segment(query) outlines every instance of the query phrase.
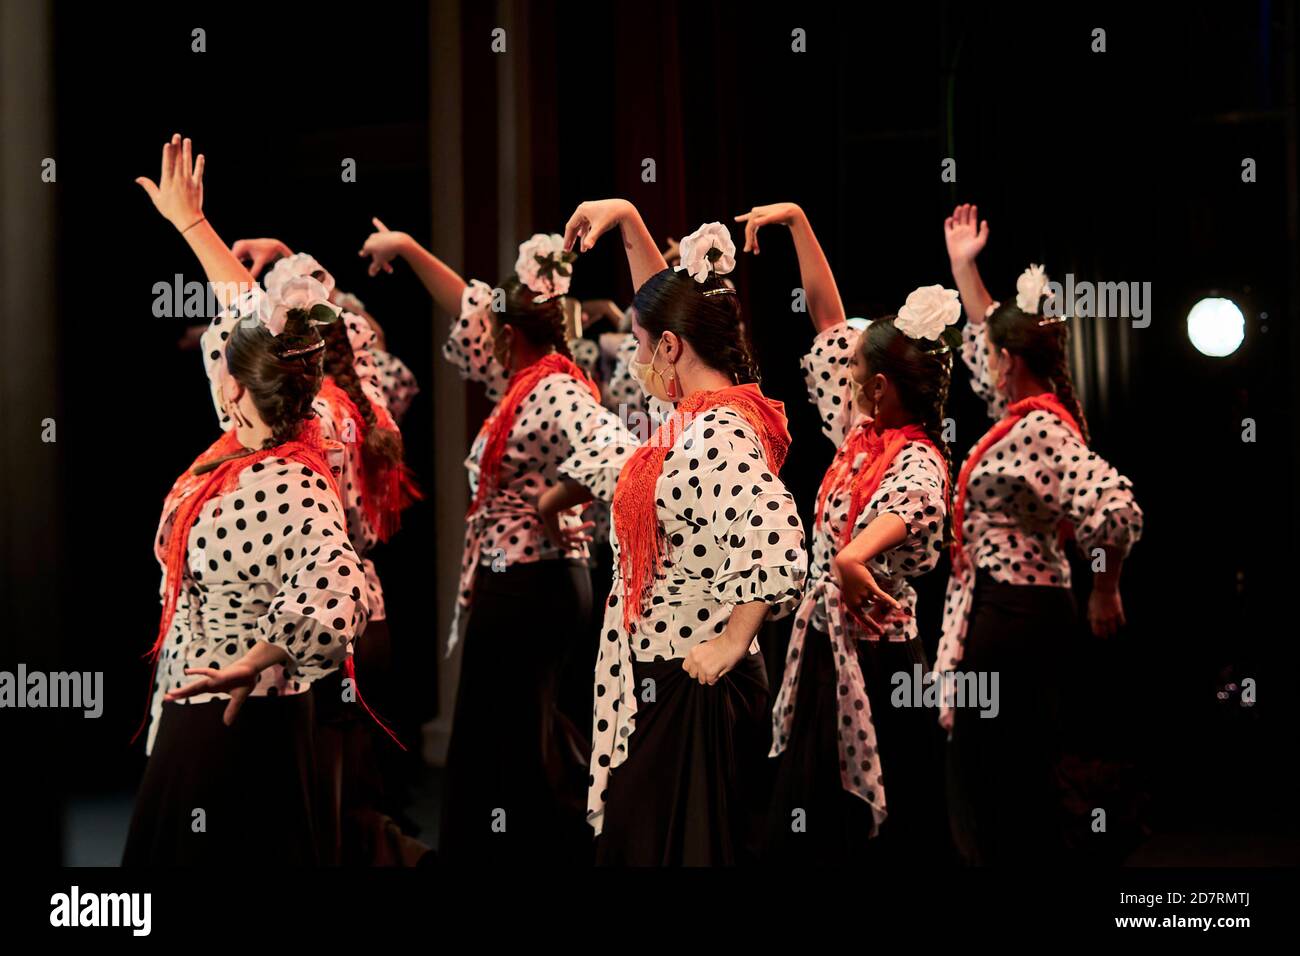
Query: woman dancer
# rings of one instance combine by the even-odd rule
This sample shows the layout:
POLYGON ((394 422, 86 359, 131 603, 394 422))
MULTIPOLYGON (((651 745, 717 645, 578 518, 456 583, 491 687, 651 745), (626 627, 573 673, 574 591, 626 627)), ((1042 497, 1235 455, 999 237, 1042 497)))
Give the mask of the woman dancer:
POLYGON ((913 291, 898 314, 874 321, 863 333, 848 325, 833 274, 804 212, 794 204, 759 206, 736 219, 746 223, 746 251, 759 253, 758 230, 769 224, 786 225, 791 232, 816 337, 803 363, 809 395, 821 416, 825 433, 839 449, 818 491, 808 586, 795 619, 782 686, 773 711, 773 756, 781 755, 766 847, 772 860, 834 864, 861 860, 879 827, 879 838, 870 844, 871 856, 913 861, 934 854, 934 828, 942 825, 937 729, 923 709, 898 707, 892 699, 900 680, 908 687, 929 670, 915 618, 916 595, 908 580, 934 568, 945 537, 949 459, 942 425, 953 357, 940 336, 961 311, 955 294, 937 286, 913 291))
MULTIPOLYGON (((780 616, 794 609, 806 571, 802 529, 792 497, 776 477, 790 443, 782 405, 763 396, 748 349, 738 333, 739 302, 719 276, 734 267, 734 248, 724 226, 712 223, 682 241, 681 270, 668 269, 635 209, 623 200, 580 204, 566 226, 566 248, 579 241, 583 252, 611 228, 622 235, 635 288, 634 329, 640 347, 634 369, 649 394, 677 408, 644 446, 638 446, 617 423, 564 464, 564 473, 613 505, 614 573, 595 678, 594 740, 587 817, 598 835, 597 858, 603 864, 719 864, 736 862, 744 856, 746 794, 736 769, 759 753, 768 697, 764 667, 754 635, 769 613, 780 616)), ((563 501, 565 485, 551 494, 563 501)))
POLYGON ((204 357, 216 400, 235 424, 175 482, 165 502, 154 549, 163 569, 163 614, 153 652, 155 675, 147 749, 151 752, 133 814, 123 860, 125 865, 191 865, 254 859, 260 863, 307 864, 318 861, 313 807, 312 682, 334 672, 365 623, 367 608, 362 569, 350 542, 327 447, 311 408, 322 379, 323 342, 316 323, 335 321, 335 311, 304 284, 273 309, 202 213, 203 155, 192 162, 191 142, 176 135, 163 147, 161 181, 138 180, 160 213, 185 237, 227 307, 203 337, 204 357), (253 290, 233 295, 234 283, 253 290))
POLYGON ((986 400, 997 423, 976 443, 961 470, 953 497, 954 572, 949 582, 937 666, 949 695, 942 719, 952 734, 949 750, 950 811, 955 840, 968 863, 987 864, 1053 859, 1063 850, 1061 810, 1055 779, 1055 681, 1063 639, 1075 623, 1070 570, 1061 542, 1070 532, 1094 566, 1088 616, 1095 635, 1107 637, 1125 623, 1118 585, 1124 558, 1141 535, 1142 517, 1128 480, 1088 448, 1087 424, 1074 391, 1068 364, 1066 320, 1043 310, 1050 295, 1044 269, 1033 265, 1018 279, 1016 301, 999 306, 987 293, 974 262, 989 235, 974 206, 962 205, 945 221, 945 234, 954 276, 968 317, 962 351, 977 393, 986 400), (955 690, 970 688, 973 678, 996 681, 996 717, 984 717, 976 700, 956 698, 955 690), (967 681, 951 678, 959 664, 967 681))
MULTIPOLYGON (((398 529, 401 511, 419 496, 404 466, 401 433, 388 411, 373 357, 377 336, 371 323, 347 311, 325 331, 324 380, 314 403, 325 437, 341 442, 345 451, 339 485, 352 544, 362 558, 371 613, 355 659, 357 670, 364 675, 366 696, 363 707, 338 674, 318 683, 315 691, 318 723, 317 750, 323 784, 323 863, 383 862, 420 853, 426 848, 406 846, 389 820, 376 809, 384 791, 373 736, 380 730, 364 711, 372 704, 381 713, 391 713, 396 703, 390 692, 392 646, 381 583, 370 553, 398 529)), ((321 284, 320 293, 334 299, 335 278, 308 253, 294 253, 277 239, 238 240, 231 249, 238 257, 250 259, 253 276, 274 260, 263 281, 273 305, 305 276, 321 284)))
POLYGON ((495 290, 477 280, 470 284, 404 233, 390 232, 376 219, 377 230, 364 243, 372 276, 399 257, 410 264, 439 305, 457 314, 443 352, 466 378, 484 383, 497 405, 475 439, 465 462, 472 496, 452 646, 457 642, 460 608, 469 611, 450 748, 439 851, 444 860, 590 860, 590 843, 582 823, 582 784, 588 743, 557 706, 558 685, 567 655, 581 640, 591 601, 584 522, 568 511, 544 522, 537 509, 538 497, 559 480, 558 466, 600 422, 613 418, 600 405, 598 388, 571 362, 561 297, 568 289, 571 258, 560 247, 559 237, 536 236, 521 245, 516 273, 495 290))

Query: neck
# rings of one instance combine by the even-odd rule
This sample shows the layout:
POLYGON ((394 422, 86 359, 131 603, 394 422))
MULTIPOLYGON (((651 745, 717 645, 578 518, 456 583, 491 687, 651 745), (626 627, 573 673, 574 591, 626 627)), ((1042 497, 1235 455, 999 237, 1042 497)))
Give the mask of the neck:
POLYGON ((903 428, 912 422, 900 409, 879 410, 879 413, 872 419, 872 426, 878 433, 886 430, 903 428))
POLYGON ((727 375, 717 370, 701 365, 694 365, 689 368, 680 368, 684 363, 679 363, 678 370, 678 382, 682 392, 681 397, 685 398, 699 391, 724 389, 732 386, 736 383, 727 375))
POLYGON ((257 450, 262 448, 266 440, 273 437, 272 429, 258 418, 254 417, 249 419, 249 424, 245 426, 236 425, 236 434, 239 441, 245 448, 257 450))
POLYGON ((1048 382, 1042 379, 1032 376, 1023 376, 1009 383, 1008 396, 1010 402, 1014 403, 1039 394, 1053 391, 1048 382))
POLYGON ((517 344, 511 355, 511 370, 512 374, 533 364, 554 351, 554 347, 545 347, 539 348, 533 347, 519 348, 517 344))

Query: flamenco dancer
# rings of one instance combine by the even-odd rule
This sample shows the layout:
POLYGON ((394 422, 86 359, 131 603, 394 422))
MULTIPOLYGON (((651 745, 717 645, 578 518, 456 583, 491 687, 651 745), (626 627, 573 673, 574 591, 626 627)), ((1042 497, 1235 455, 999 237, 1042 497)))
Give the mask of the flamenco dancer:
POLYGON ((166 499, 154 547, 163 572, 163 611, 152 653, 155 670, 147 748, 150 755, 135 806, 123 858, 124 865, 193 865, 256 860, 262 865, 318 863, 314 792, 312 683, 336 671, 366 622, 367 608, 363 569, 349 540, 334 469, 311 404, 322 384, 324 342, 317 325, 337 321, 334 309, 305 289, 290 293, 274 308, 207 221, 202 210, 204 157, 192 160, 192 143, 176 134, 163 149, 160 180, 137 179, 161 214, 182 234, 227 307, 215 320, 203 340, 205 364, 219 402, 233 425, 177 479, 166 499), (250 291, 234 296, 235 283, 250 291))
POLYGON ((1057 859, 1063 851, 1062 809, 1054 771, 1057 744, 1055 675, 1062 664, 1061 647, 1075 620, 1070 569, 1062 544, 1070 534, 1095 569, 1087 616, 1097 637, 1108 637, 1125 624, 1119 584, 1124 559, 1141 534, 1142 516, 1129 481, 1089 448, 1087 424, 1074 390, 1068 363, 1066 319, 1043 313, 1049 292, 1044 268, 1032 265, 1017 281, 1015 301, 999 305, 987 293, 974 261, 988 238, 988 224, 979 220, 976 206, 962 205, 945 222, 945 235, 953 272, 967 316, 961 355, 971 371, 974 390, 985 400, 996 424, 976 443, 961 469, 953 499, 953 573, 949 581, 936 668, 951 694, 940 720, 949 730, 949 803, 954 839, 968 864, 999 864, 1057 859), (961 683, 950 675, 959 668, 967 675, 998 675, 997 715, 987 719, 967 700, 951 697, 961 683))
MULTIPOLYGON (((314 404, 326 438, 341 442, 345 452, 339 483, 351 542, 362 558, 370 611, 363 641, 359 642, 354 661, 365 685, 364 703, 344 687, 341 672, 317 684, 315 692, 318 724, 317 749, 323 786, 322 814, 328 813, 332 824, 325 828, 324 863, 387 863, 416 860, 426 848, 402 837, 397 827, 376 808, 384 792, 376 751, 378 728, 365 711, 373 704, 379 713, 391 713, 396 704, 391 695, 391 643, 381 583, 371 555, 377 545, 388 540, 400 525, 400 513, 419 496, 404 466, 401 432, 388 410, 374 355, 377 337, 370 322, 345 310, 338 321, 325 328, 324 379, 314 404)), ((308 253, 295 253, 277 239, 238 240, 232 249, 238 257, 251 259, 254 278, 268 261, 275 261, 263 280, 273 306, 289 291, 308 282, 318 283, 317 293, 335 300, 335 279, 308 253)))
MULTIPOLYGON (((588 493, 612 501, 615 567, 595 677, 594 736, 587 817, 598 836, 596 852, 600 864, 694 865, 735 863, 745 858, 746 793, 737 769, 760 752, 768 699, 764 666, 755 636, 765 617, 790 613, 799 598, 806 570, 803 532, 792 497, 777 477, 790 442, 782 405, 763 396, 747 346, 739 334, 739 297, 719 277, 734 268, 734 246, 722 225, 711 223, 681 241, 682 265, 669 270, 634 207, 620 199, 580 204, 566 226, 565 245, 586 251, 608 230, 620 231, 636 289, 633 330, 639 345, 633 370, 648 394, 677 408, 643 446, 617 423, 593 436, 562 470, 588 493)), ((552 491, 544 508, 568 504, 569 484, 552 491)))
POLYGON ((470 284, 404 233, 391 232, 375 219, 377 230, 364 243, 373 276, 399 256, 410 265, 439 305, 456 316, 442 354, 470 380, 482 382, 497 405, 476 436, 465 463, 472 497, 451 647, 457 642, 461 608, 469 613, 449 754, 439 853, 446 860, 495 861, 590 861, 591 843, 581 816, 588 742, 557 705, 559 682, 567 657, 582 641, 591 601, 585 522, 569 511, 543 519, 538 510, 538 497, 559 481, 559 466, 594 428, 613 417, 600 405, 599 389, 570 359, 562 297, 569 287, 571 259, 556 236, 537 235, 521 245, 515 273, 494 290, 477 279, 470 284))
POLYGON ((960 314, 957 293, 934 286, 913 291, 897 315, 875 320, 863 333, 848 325, 831 269, 804 212, 794 204, 759 206, 736 219, 746 223, 745 251, 759 254, 758 230, 774 223, 790 228, 816 336, 803 365, 810 396, 837 451, 818 491, 808 584, 794 622, 782 685, 774 706, 772 756, 780 756, 765 850, 773 861, 834 865, 872 859, 913 862, 938 855, 934 831, 942 826, 939 736, 929 713, 893 704, 896 673, 910 680, 930 671, 915 619, 916 594, 907 580, 933 569, 944 544, 950 464, 942 425, 953 357, 941 336, 960 314))

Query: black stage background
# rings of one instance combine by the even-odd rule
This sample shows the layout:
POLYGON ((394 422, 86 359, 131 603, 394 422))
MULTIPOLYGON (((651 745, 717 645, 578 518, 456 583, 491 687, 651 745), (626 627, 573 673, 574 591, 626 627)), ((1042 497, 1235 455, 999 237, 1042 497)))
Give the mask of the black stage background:
MULTIPOLYGON (((827 249, 851 315, 890 313, 917 284, 951 283, 940 226, 956 202, 976 201, 993 234, 980 266, 995 298, 1009 295, 1027 262, 1045 262, 1052 277, 1153 283, 1153 322, 1143 330, 1116 319, 1076 324, 1090 355, 1080 379, 1096 447, 1133 480, 1148 522, 1124 575, 1128 630, 1107 644, 1079 638, 1071 672, 1075 742, 1082 752, 1137 769, 1126 779, 1147 795, 1153 862, 1248 863, 1295 859, 1296 646, 1289 548, 1297 539, 1297 360, 1296 13, 1290 3, 1223 3, 1208 7, 945 4, 802 6, 772 14, 753 4, 528 3, 529 81, 525 107, 532 116, 533 231, 559 231, 578 200, 618 194, 633 200, 660 238, 776 200, 802 203, 827 249), (1246 343, 1227 360, 1201 357, 1186 339, 1186 308, 1211 288, 1235 297, 1247 313, 1246 343), (1260 701, 1251 709, 1215 696, 1227 678, 1255 677, 1260 701), (1241 182, 1242 158, 1258 160, 1258 183, 1241 182), (1090 53, 1092 28, 1107 29, 1107 52, 1090 53), (957 183, 940 182, 940 162, 957 158, 957 183), (807 30, 807 53, 791 53, 793 28, 807 30), (1258 421, 1258 442, 1240 440, 1244 417, 1258 421), (641 182, 642 159, 656 159, 657 183, 641 182)), ((160 501, 174 477, 216 434, 198 355, 176 349, 184 323, 152 317, 153 283, 196 272, 187 249, 131 180, 156 175, 160 144, 178 129, 208 156, 205 211, 225 240, 271 234, 314 254, 384 322, 391 347, 427 384, 444 327, 430 328, 426 296, 410 273, 368 280, 356 254, 374 215, 429 242, 432 150, 456 140, 464 151, 466 273, 493 282, 499 277, 495 58, 488 45, 499 6, 464 1, 459 37, 433 33, 427 5, 116 8, 60 3, 53 18, 57 151, 58 456, 57 577, 38 579, 20 562, 5 571, 12 590, 56 588, 45 651, 60 669, 105 671, 107 708, 100 721, 27 719, 26 742, 51 764, 19 801, 34 859, 57 860, 59 803, 135 786, 144 756, 126 743, 145 705, 148 670, 140 658, 156 630, 158 573, 151 546, 160 501), (464 118, 449 128, 430 110, 430 62, 459 47, 464 118), (190 29, 206 28, 209 53, 190 53, 190 29), (358 182, 340 183, 341 158, 357 159, 358 182)), ((788 312, 798 274, 788 238, 773 231, 736 270, 768 391, 788 404, 797 445, 784 475, 806 509, 831 452, 805 399, 797 361, 812 336, 807 317, 788 312)), ((401 718, 408 731, 434 713, 437 659, 430 538, 464 531, 436 526, 426 504, 379 558, 411 707, 401 718)), ((631 293, 617 242, 607 241, 577 265, 574 292, 626 300, 631 293)), ((416 473, 432 475, 434 456, 463 457, 463 447, 435 447, 427 388, 403 429, 416 473)), ((960 456, 987 425, 963 378, 951 393, 960 456)), ((924 622, 934 636, 946 569, 923 582, 924 622)))

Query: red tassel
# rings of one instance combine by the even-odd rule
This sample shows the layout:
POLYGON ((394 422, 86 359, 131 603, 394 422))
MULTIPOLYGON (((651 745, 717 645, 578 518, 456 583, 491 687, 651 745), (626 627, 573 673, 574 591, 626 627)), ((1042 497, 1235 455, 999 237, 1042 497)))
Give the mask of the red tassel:
POLYGON ((388 735, 401 750, 406 751, 407 749, 390 728, 368 705, 361 694, 356 676, 354 657, 350 654, 345 661, 345 673, 352 683, 357 700, 362 706, 366 712, 388 735))

